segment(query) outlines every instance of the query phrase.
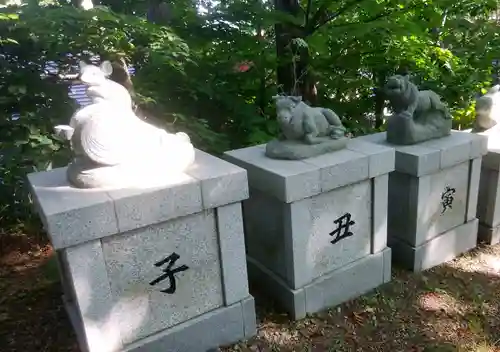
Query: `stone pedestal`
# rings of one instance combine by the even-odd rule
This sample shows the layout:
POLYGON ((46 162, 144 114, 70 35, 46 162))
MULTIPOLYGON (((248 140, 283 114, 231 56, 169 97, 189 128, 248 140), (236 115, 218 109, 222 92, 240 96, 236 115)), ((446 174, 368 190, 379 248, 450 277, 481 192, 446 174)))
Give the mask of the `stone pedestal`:
POLYGON ((296 319, 304 318, 306 314, 337 305, 362 294, 390 280, 391 274, 391 253, 386 244, 388 173, 394 169, 394 149, 351 140, 345 149, 299 161, 270 159, 265 156, 265 145, 230 151, 225 154, 226 160, 247 169, 250 188, 250 198, 243 203, 248 267, 250 279, 259 285, 296 319))
POLYGON ((452 259, 476 246, 478 221, 476 215, 481 159, 486 152, 486 141, 483 137, 464 132, 452 131, 450 136, 409 146, 395 146, 387 143, 385 132, 361 137, 361 140, 371 142, 378 146, 392 146, 396 151, 396 171, 390 174, 389 185, 388 239, 395 261, 414 271, 425 270, 452 259))
POLYGON ((59 259, 66 306, 79 340, 82 351, 96 352, 129 351, 149 351, 202 352, 220 345, 229 344, 254 335, 256 331, 255 303, 248 290, 241 201, 248 198, 247 174, 245 170, 200 151, 196 151, 196 161, 187 173, 168 181, 164 186, 152 189, 82 190, 68 187, 65 168, 29 175, 33 198, 59 259))
POLYGON ((500 168, 500 143, 498 134, 489 136, 485 132, 478 135, 484 135, 488 140, 488 153, 483 157, 480 180, 479 194, 477 212, 477 216, 479 220, 479 225, 478 234, 479 240, 491 245, 500 243, 500 180, 499 176, 500 168))

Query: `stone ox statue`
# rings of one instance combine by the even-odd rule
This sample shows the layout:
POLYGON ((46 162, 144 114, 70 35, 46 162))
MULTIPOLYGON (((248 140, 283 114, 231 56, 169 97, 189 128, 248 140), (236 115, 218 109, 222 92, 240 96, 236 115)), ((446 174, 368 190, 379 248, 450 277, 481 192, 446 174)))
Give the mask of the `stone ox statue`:
POLYGON ((79 188, 145 187, 160 185, 168 178, 181 173, 194 162, 194 149, 188 136, 184 133, 172 134, 151 125, 137 117, 132 108, 132 100, 126 88, 107 78, 113 72, 110 61, 105 61, 98 67, 80 62, 81 73, 80 78, 88 87, 87 94, 92 100, 91 104, 78 110, 71 118, 69 125, 60 125, 55 127, 55 133, 70 141, 74 157, 67 170, 68 178, 71 184, 79 188))
POLYGON ((408 76, 395 75, 389 78, 385 86, 385 94, 393 108, 394 114, 389 118, 387 128, 387 142, 400 145, 410 145, 436 138, 447 136, 451 133, 452 119, 447 107, 436 93, 430 90, 419 91, 417 87, 410 81, 408 76))
POLYGON ((311 107, 304 103, 301 97, 295 96, 273 96, 276 104, 278 124, 281 132, 279 138, 268 143, 266 147, 266 155, 271 158, 280 159, 287 159, 294 160, 307 158, 344 148, 348 140, 345 136, 345 129, 340 119, 332 110, 319 107, 311 107))

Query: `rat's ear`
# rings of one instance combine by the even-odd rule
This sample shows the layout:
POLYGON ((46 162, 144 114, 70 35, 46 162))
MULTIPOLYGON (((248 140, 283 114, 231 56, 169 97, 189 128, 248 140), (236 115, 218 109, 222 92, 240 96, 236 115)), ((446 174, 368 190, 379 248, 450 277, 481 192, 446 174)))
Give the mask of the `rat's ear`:
POLYGON ((104 73, 105 76, 108 76, 112 74, 113 70, 111 63, 112 62, 105 60, 107 61, 102 62, 100 66, 100 70, 104 73))
POLYGON ((83 70, 87 65, 84 61, 80 60, 79 62, 79 66, 80 70, 83 70))

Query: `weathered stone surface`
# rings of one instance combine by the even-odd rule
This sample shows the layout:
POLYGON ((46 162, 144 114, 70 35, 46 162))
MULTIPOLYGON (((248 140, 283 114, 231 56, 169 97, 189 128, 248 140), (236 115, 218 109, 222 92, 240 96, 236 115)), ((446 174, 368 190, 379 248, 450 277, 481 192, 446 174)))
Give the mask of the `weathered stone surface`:
POLYGON ((69 185, 66 176, 66 168, 59 168, 45 172, 28 174, 28 179, 36 208, 50 239, 51 243, 55 249, 61 249, 117 233, 118 225, 115 213, 113 200, 106 191, 98 190, 83 190, 74 188, 69 185))
MULTIPOLYGON (((450 136, 429 140, 412 146, 395 146, 396 154, 396 170, 389 175, 388 226, 388 238, 395 262, 400 261, 406 266, 417 271, 443 262, 473 247, 472 243, 476 238, 476 233, 467 236, 461 226, 473 231, 473 224, 476 220, 474 212, 476 205, 479 182, 478 171, 481 164, 481 156, 486 153, 484 137, 465 132, 453 131, 450 136), (462 245, 456 245, 457 250, 451 249, 440 252, 432 246, 445 245, 459 240, 462 233, 465 237, 462 245), (443 254, 442 260, 438 259, 439 253, 443 254), (422 253, 431 253, 427 257, 422 253)), ((383 133, 360 137, 361 140, 378 145, 389 146, 383 133)), ((483 187, 480 194, 493 192, 483 187)), ((490 180, 481 183, 490 184, 490 180)))
POLYGON ((249 297, 241 303, 237 303, 227 307, 223 307, 207 313, 199 317, 192 319, 173 328, 153 335, 128 346, 124 349, 124 352, 153 352, 164 351, 187 352, 199 351, 204 352, 212 349, 216 350, 218 346, 234 343, 241 339, 251 337, 248 333, 252 331, 245 323, 248 316, 245 316, 245 310, 252 306, 253 302, 253 298, 249 297))
POLYGON ((480 223, 479 222, 478 231, 478 241, 484 242, 485 243, 489 245, 495 245, 500 243, 500 225, 496 227, 492 228, 487 226, 480 223))
POLYGON ((326 274, 370 254, 372 238, 372 190, 370 180, 353 184, 287 205, 285 211, 285 235, 291 250, 292 260, 287 263, 287 267, 293 268, 293 277, 288 271, 286 279, 288 285, 293 289, 297 289, 326 274), (338 236, 344 235, 342 224, 347 224, 350 220, 352 224, 348 227, 348 236, 332 244, 338 236), (334 223, 342 219, 339 224, 334 223), (335 229, 340 229, 337 234, 335 229))
POLYGON ((195 161, 186 171, 187 174, 201 181, 201 186, 203 205, 204 209, 210 209, 216 207, 241 201, 248 198, 249 194, 247 175, 246 170, 214 156, 200 150, 196 149, 196 157, 195 161))
POLYGON ((115 315, 119 316, 120 330, 125 343, 129 343, 178 324, 223 305, 222 280, 215 218, 213 210, 192 215, 127 233, 103 239, 103 252, 112 292, 115 315), (159 266, 155 265, 172 254, 176 253, 179 257, 172 268, 188 265, 187 270, 175 274, 176 291, 172 294, 160 292, 170 287, 171 283, 168 278, 154 286, 149 283, 161 276, 168 263, 159 266))
POLYGON ((415 272, 426 270, 450 260, 476 247, 478 228, 478 219, 464 223, 450 230, 440 234, 427 242, 415 247, 397 239, 396 237, 389 238, 389 244, 392 250, 394 261, 415 272))
POLYGON ((248 290, 248 286, 247 269, 246 265, 243 220, 241 205, 239 202, 217 208, 216 212, 217 220, 217 227, 219 236, 220 256, 223 279, 224 301, 225 305, 230 305, 243 299, 249 295, 248 290))
POLYGON ((404 173, 416 176, 421 176, 434 173, 442 169, 456 165, 469 160, 483 156, 488 152, 486 146, 487 140, 485 136, 452 130, 450 136, 423 142, 415 145, 401 146, 391 144, 387 142, 386 138, 387 134, 384 132, 363 136, 356 138, 361 141, 386 147, 393 147, 395 150, 395 169, 397 172, 404 173))
POLYGON ((371 149, 364 140, 356 138, 350 140, 344 149, 310 158, 301 160, 286 160, 270 159, 265 156, 265 145, 256 146, 229 151, 224 154, 225 159, 247 170, 249 183, 252 187, 287 203, 299 200, 352 183, 385 174, 394 170, 394 149, 390 146, 378 145, 371 149))
POLYGON ((319 155, 336 151, 345 148, 349 138, 332 139, 327 137, 322 137, 322 142, 315 144, 304 144, 303 142, 294 140, 274 140, 267 143, 266 148, 266 156, 276 159, 281 159, 298 160, 305 159, 319 155))
POLYGON ((295 290, 291 288, 271 271, 249 257, 248 263, 249 275, 253 281, 260 282, 268 294, 273 297, 280 307, 290 314, 293 319, 298 320, 303 318, 308 314, 315 313, 328 307, 332 307, 359 296, 385 283, 390 281, 391 259, 391 248, 385 248, 382 252, 371 254, 327 274, 305 286, 295 290))

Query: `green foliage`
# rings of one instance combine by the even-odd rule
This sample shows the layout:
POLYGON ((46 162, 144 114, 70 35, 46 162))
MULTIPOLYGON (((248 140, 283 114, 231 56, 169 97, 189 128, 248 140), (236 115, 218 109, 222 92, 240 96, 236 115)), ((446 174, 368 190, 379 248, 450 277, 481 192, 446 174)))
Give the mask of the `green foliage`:
MULTIPOLYGON (((77 106, 67 96, 68 83, 60 77, 72 71, 77 59, 96 54, 108 59, 120 54, 137 69, 133 80, 141 106, 148 114, 165 123, 168 129, 187 131, 197 147, 217 154, 225 150, 266 142, 278 133, 271 96, 278 94, 275 24, 287 24, 295 48, 306 48, 308 53, 306 72, 316 84, 318 105, 331 108, 341 116, 350 133, 358 135, 375 132, 374 121, 382 118, 383 101, 378 93, 388 76, 403 68, 410 71, 413 81, 421 87, 436 90, 451 107, 456 128, 468 128, 474 119, 474 96, 492 84, 492 60, 500 58, 500 41, 496 23, 490 16, 496 9, 496 0, 343 0, 334 2, 325 0, 298 1, 304 11, 289 13, 273 11, 272 2, 253 0, 227 0, 219 2, 176 0, 170 2, 172 11, 171 28, 154 25, 143 19, 149 7, 146 0, 101 1, 102 6, 86 12, 67 5, 70 1, 60 0, 57 5, 48 6, 33 0, 27 7, 0 9, 0 149, 3 156, 0 160, 0 196, 5 207, 0 209, 0 219, 12 222, 29 216, 24 180, 27 173, 67 163, 69 148, 51 135, 54 124, 66 123, 77 106), (45 66, 48 61, 54 61, 60 69, 57 75, 46 73, 45 66), (206 11, 202 14, 196 12, 197 5, 205 5, 206 11), (11 119, 12 113, 20 113, 19 119, 11 119)), ((297 60, 297 52, 291 58, 297 60)))
MULTIPOLYGON (((137 17, 118 15, 105 10, 80 11, 72 7, 40 8, 35 9, 28 6, 17 11, 7 10, 0 14, 0 39, 2 43, 0 50, 0 132, 0 197, 4 206, 0 211, 0 219, 6 223, 26 218, 29 214, 29 205, 24 181, 27 173, 62 165, 68 162, 68 147, 53 137, 52 130, 54 125, 67 123, 77 106, 68 96, 68 83, 61 77, 71 72, 78 58, 94 54, 105 56, 121 53, 139 69, 153 65, 157 67, 155 74, 160 77, 164 74, 183 76, 184 64, 189 61, 189 51, 187 45, 168 29, 152 25, 137 17), (46 62, 55 62, 60 71, 56 74, 46 71, 46 62), (19 119, 11 118, 14 113, 19 114, 19 119)), ((204 130, 210 136, 210 131, 204 130)))

